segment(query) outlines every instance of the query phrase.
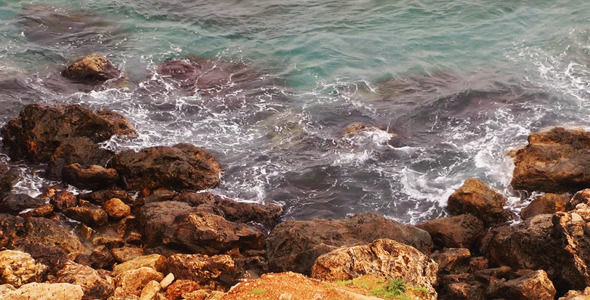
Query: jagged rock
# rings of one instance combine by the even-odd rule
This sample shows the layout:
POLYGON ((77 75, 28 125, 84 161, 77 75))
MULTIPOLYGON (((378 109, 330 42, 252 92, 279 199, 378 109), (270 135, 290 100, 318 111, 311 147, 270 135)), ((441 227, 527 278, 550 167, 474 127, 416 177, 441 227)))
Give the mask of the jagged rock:
POLYGON ((427 231, 430 235, 436 248, 441 249, 446 247, 449 248, 470 248, 474 247, 478 239, 484 232, 484 224, 480 219, 470 214, 464 214, 446 218, 440 218, 417 225, 417 227, 427 231))
POLYGON ((4 213, 17 214, 22 211, 28 209, 33 209, 41 207, 45 205, 45 200, 41 198, 34 198, 28 195, 24 194, 11 194, 0 200, 0 212, 4 213))
POLYGON ((8 167, 4 162, 0 160, 0 199, 7 195, 12 189, 12 183, 14 179, 14 177, 11 173, 8 167))
POLYGON ((169 286, 166 291, 166 298, 172 300, 179 300, 186 299, 182 296, 196 290, 202 289, 197 282, 189 280, 177 280, 169 286))
POLYGON ((269 228, 273 228, 277 224, 279 219, 283 212, 283 207, 275 204, 268 204, 264 205, 255 203, 249 203, 239 202, 219 197, 215 203, 217 207, 223 211, 223 216, 230 221, 245 223, 249 222, 253 222, 261 224, 269 228))
POLYGON ((50 198, 50 203, 54 205, 55 208, 62 211, 68 208, 75 207, 78 205, 78 200, 76 196, 72 193, 68 191, 64 190, 60 191, 56 191, 50 198))
POLYGON ((481 181, 475 178, 471 178, 466 180, 463 186, 452 194, 448 199, 447 208, 452 215, 471 214, 481 219, 488 226, 499 224, 503 223, 511 219, 511 213, 503 208, 506 203, 506 198, 500 194, 494 191, 481 181))
POLYGON ((435 252, 430 255, 430 258, 436 262, 438 266, 438 273, 456 273, 467 272, 470 266, 469 266, 471 255, 470 249, 462 248, 447 248, 439 252, 435 252))
POLYGON ((68 283, 80 286, 84 292, 84 296, 83 299, 105 299, 112 295, 114 291, 114 281, 110 276, 86 266, 69 261, 65 265, 56 275, 55 283, 68 283))
POLYGON ((89 201, 95 204, 102 205, 107 201, 113 198, 116 198, 121 200, 125 203, 132 206, 135 201, 133 197, 126 191, 115 188, 112 189, 102 190, 80 195, 80 199, 84 199, 89 201))
POLYGON ((18 214, 22 217, 24 218, 37 217, 47 217, 53 213, 54 207, 52 204, 48 204, 37 208, 29 210, 24 211, 18 214))
POLYGON ((82 189, 88 189, 93 190, 105 188, 114 185, 119 182, 119 176, 115 169, 109 168, 109 169, 96 165, 89 165, 88 167, 84 167, 77 163, 73 163, 64 167, 62 171, 62 179, 67 183, 82 189))
POLYGON ((220 286, 228 287, 236 283, 239 273, 235 266, 233 259, 228 255, 218 255, 210 256, 198 254, 176 254, 168 257, 168 271, 172 273, 177 279, 190 280, 198 283, 201 288, 217 289, 220 286))
POLYGON ((27 283, 39 281, 44 281, 44 278, 48 270, 48 267, 35 261, 31 255, 20 251, 6 250, 0 252, 0 284, 10 284, 16 287, 19 287, 27 283))
POLYGON ((408 226, 372 213, 362 213, 346 219, 334 220, 287 221, 275 227, 266 240, 266 244, 269 266, 272 271, 279 272, 289 270, 304 274, 310 274, 314 261, 321 255, 342 246, 349 246, 366 244, 380 238, 387 238, 413 246, 422 251, 429 252, 432 246, 432 241, 428 232, 413 226, 408 226))
POLYGON ((107 140, 114 135, 133 135, 135 132, 126 120, 121 116, 111 111, 101 110, 95 113, 78 105, 56 106, 50 106, 38 104, 32 104, 25 107, 20 113, 18 117, 9 121, 1 130, 4 150, 14 161, 24 159, 34 163, 47 163, 51 156, 62 143, 70 139, 78 137, 86 137, 96 143, 107 140))
MULTIPOLYGON (((109 249, 106 245, 102 245, 95 247, 90 255, 88 263, 85 265, 89 265, 94 268, 107 269, 111 269, 116 262, 109 249)), ((78 262, 81 263, 83 262, 78 262)))
POLYGON ((126 246, 124 247, 111 249, 111 253, 118 263, 121 263, 129 261, 144 255, 144 251, 143 248, 131 246, 126 246))
POLYGON ((128 271, 138 269, 144 267, 148 267, 153 269, 159 272, 163 272, 167 269, 168 260, 163 256, 156 254, 152 254, 138 257, 120 264, 113 267, 113 276, 117 276, 128 271))
POLYGON ((528 145, 516 151, 514 159, 515 166, 511 183, 512 187, 517 190, 538 191, 550 193, 573 192, 590 187, 590 147, 590 133, 580 129, 568 129, 557 127, 549 130, 531 134, 528 138, 528 145))
POLYGON ((443 300, 486 300, 483 284, 479 283, 473 284, 461 282, 456 283, 452 283, 444 286, 440 292, 438 299, 443 300))
POLYGON ((64 267, 64 264, 69 260, 66 252, 62 249, 54 246, 50 246, 34 242, 30 242, 25 240, 21 240, 15 243, 15 249, 25 252, 31 255, 36 261, 49 267, 49 271, 53 274, 64 267))
POLYGON ((589 199, 590 201, 590 189, 585 189, 575 193, 571 199, 570 199, 566 205, 566 210, 571 210, 575 209, 578 204, 584 204, 588 205, 590 204, 589 199))
POLYGON ((61 179, 63 168, 71 164, 77 163, 85 167, 92 165, 105 165, 110 160, 114 153, 108 150, 99 147, 99 145, 87 137, 75 137, 63 141, 56 149, 51 156, 47 168, 47 174, 49 178, 56 179, 61 179))
POLYGON ((219 165, 212 154, 200 148, 187 144, 178 144, 172 147, 163 146, 147 148, 137 152, 130 150, 123 151, 113 157, 111 164, 127 184, 127 188, 134 190, 140 190, 144 188, 153 189, 160 187, 164 187, 176 190, 188 189, 199 190, 213 188, 220 184, 219 176, 221 172, 219 165))
POLYGON ((179 193, 175 191, 164 188, 158 188, 158 189, 151 191, 151 195, 145 195, 137 200, 139 201, 137 202, 149 203, 154 202, 173 201, 173 200, 179 193))
POLYGON ((572 290, 570 291, 562 297, 559 298, 559 300, 585 300, 590 299, 590 287, 586 287, 583 291, 572 290))
POLYGON ((80 59, 74 62, 63 71, 62 75, 65 77, 73 80, 92 83, 93 82, 102 82, 107 80, 116 78, 120 76, 120 71, 104 56, 96 54, 91 54, 80 59))
POLYGON ((218 254, 235 248, 246 249, 262 249, 264 246, 263 241, 264 237, 262 233, 244 224, 232 222, 228 221, 222 217, 211 213, 203 212, 193 212, 188 215, 178 217, 171 226, 169 226, 164 235, 164 243, 179 245, 194 253, 211 254, 218 254))
POLYGON ((174 196, 175 197, 171 200, 176 201, 183 202, 187 203, 192 206, 207 205, 211 205, 215 202, 216 198, 212 193, 206 192, 200 192, 202 193, 194 192, 184 192, 174 196))
POLYGON ((103 207, 107 214, 113 219, 120 219, 129 215, 131 211, 131 208, 121 200, 117 198, 112 198, 103 204, 103 207))
POLYGON ((133 295, 140 296, 143 289, 149 282, 153 280, 159 283, 163 278, 163 274, 149 267, 139 267, 141 268, 129 270, 121 273, 115 277, 116 288, 115 291, 114 296, 120 296, 133 295))
POLYGON ((567 194, 555 194, 549 193, 535 198, 528 206, 523 209, 520 214, 523 219, 527 219, 533 216, 541 214, 552 214, 559 211, 565 211, 570 198, 567 194))
POLYGON ((78 300, 82 299, 84 293, 80 286, 66 283, 37 283, 35 282, 26 284, 15 290, 9 291, 0 295, 3 299, 18 300, 41 299, 59 299, 78 300))
POLYGON ((145 237, 145 242, 148 247, 154 247, 162 244, 162 236, 165 230, 174 223, 174 221, 177 217, 186 215, 196 210, 189 205, 190 204, 174 201, 166 201, 160 202, 149 203, 143 206, 138 210, 137 217, 139 228, 145 237))
POLYGON ((518 278, 506 281, 494 282, 489 286, 486 293, 490 299, 495 299, 502 298, 520 300, 530 299, 541 300, 554 300, 556 293, 556 291, 552 283, 548 278, 546 272, 542 270, 528 272, 529 273, 518 278))
POLYGON ((64 210, 64 214, 69 217, 73 219, 81 222, 91 227, 102 226, 108 223, 108 215, 101 207, 90 204, 84 205, 86 206, 71 207, 64 210))
POLYGON ((406 283, 426 288, 429 292, 428 299, 436 299, 436 292, 433 287, 436 282, 436 276, 438 268, 437 264, 415 248, 389 239, 379 239, 368 245, 338 248, 317 258, 311 272, 313 278, 328 281, 337 281, 350 280, 365 275, 372 275, 384 278, 402 278, 406 283))

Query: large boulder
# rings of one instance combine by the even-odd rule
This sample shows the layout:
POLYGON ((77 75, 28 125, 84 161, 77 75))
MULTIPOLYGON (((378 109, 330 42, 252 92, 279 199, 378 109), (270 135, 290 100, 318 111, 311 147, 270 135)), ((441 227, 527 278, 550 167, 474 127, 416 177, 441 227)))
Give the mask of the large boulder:
POLYGON ((139 228, 145 237, 145 242, 148 247, 154 247, 162 244, 163 235, 167 228, 172 225, 177 217, 188 215, 196 209, 186 203, 174 201, 165 201, 163 202, 155 202, 146 204, 139 209, 137 213, 138 228, 139 228))
POLYGON ((404 282, 416 286, 421 286, 427 289, 429 294, 425 299, 436 299, 436 292, 433 287, 436 282, 438 268, 437 264, 415 248, 389 239, 379 239, 370 244, 350 247, 343 247, 332 251, 317 258, 311 272, 313 278, 328 281, 341 281, 350 280, 365 275, 372 275, 384 278, 401 278, 404 282))
POLYGON ((261 224, 268 228, 273 228, 277 224, 279 219, 283 212, 283 207, 276 204, 263 204, 239 202, 229 199, 217 197, 215 204, 217 208, 223 212, 223 216, 230 221, 245 223, 251 222, 261 224))
POLYGON ((61 179, 63 168, 71 164, 78 163, 85 167, 92 165, 99 165, 104 166, 111 158, 114 153, 108 150, 99 147, 99 145, 87 137, 75 137, 62 142, 53 153, 50 158, 47 169, 47 174, 49 178, 56 179, 61 179))
POLYGON ((63 76, 70 79, 86 83, 99 83, 111 79, 118 78, 121 73, 106 57, 96 54, 91 54, 77 60, 67 67, 62 73, 63 76))
POLYGON ((0 200, 0 212, 3 213, 17 214, 22 211, 28 209, 33 209, 45 206, 45 199, 41 198, 34 198, 28 195, 24 194, 10 194, 0 200))
POLYGON ((70 105, 50 106, 39 104, 32 104, 25 107, 20 113, 18 117, 8 122, 1 130, 4 150, 14 161, 24 159, 34 163, 45 163, 49 161, 51 156, 62 143, 72 138, 79 137, 88 137, 94 144, 107 140, 114 135, 131 135, 135 133, 132 127, 122 116, 107 110, 101 110, 95 113, 88 109, 78 105, 70 105))
POLYGON ((552 214, 559 211, 565 211, 570 198, 568 194, 558 194, 548 193, 537 197, 526 207, 521 210, 520 214, 523 219, 527 219, 536 215, 543 214, 552 214))
POLYGON ((270 269, 277 272, 290 271, 306 274, 310 274, 313 265, 317 257, 342 246, 351 246, 369 243, 379 238, 387 238, 413 246, 422 251, 430 251, 432 247, 432 241, 430 235, 425 231, 416 227, 404 225, 400 223, 372 213, 362 213, 346 219, 334 220, 288 221, 278 225, 266 239, 266 246, 270 269))
POLYGON ((24 284, 39 281, 43 281, 48 270, 48 267, 35 261, 31 255, 20 251, 5 250, 0 252, 0 284, 10 284, 16 287, 19 287, 24 284))
POLYGON ((417 225, 417 227, 427 231, 431 236, 434 244, 438 249, 447 248, 470 248, 474 247, 479 237, 483 235, 484 231, 484 224, 480 219, 470 214, 464 214, 446 218, 440 218, 417 225))
POLYGON ((573 192, 590 187, 590 133, 581 129, 568 129, 557 127, 549 130, 531 134, 528 138, 528 145, 516 151, 514 155, 515 166, 511 183, 512 187, 517 190, 538 191, 552 193, 573 192))
POLYGON ((62 177, 65 182, 82 189, 87 189, 94 190, 113 186, 119 182, 119 176, 115 169, 110 168, 108 169, 98 165, 91 165, 84 167, 77 163, 73 163, 64 167, 62 173, 62 177))
POLYGON ((473 178, 466 180, 463 186, 449 196, 447 207, 448 211, 453 215, 467 214, 471 214, 483 220, 486 226, 489 226, 503 223, 511 218, 511 213, 503 208, 506 203, 506 198, 502 195, 496 192, 480 180, 473 178))
POLYGON ((137 152, 130 150, 123 151, 113 157, 111 164, 125 182, 128 188, 133 190, 152 189, 163 187, 179 190, 187 189, 198 190, 213 188, 220 184, 220 167, 212 154, 200 148, 187 144, 178 144, 172 147, 163 146, 147 148, 137 152))
POLYGON ((488 288, 487 294, 489 299, 504 299, 527 300, 551 300, 555 299, 556 291, 552 283, 547 276, 546 272, 542 270, 535 271, 530 271, 526 274, 518 278, 505 281, 493 282, 488 288))

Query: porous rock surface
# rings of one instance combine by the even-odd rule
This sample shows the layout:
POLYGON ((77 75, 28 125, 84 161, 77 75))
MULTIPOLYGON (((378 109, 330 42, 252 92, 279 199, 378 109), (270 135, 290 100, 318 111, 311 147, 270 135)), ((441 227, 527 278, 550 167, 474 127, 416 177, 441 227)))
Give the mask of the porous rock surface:
POLYGON ((120 71, 104 56, 96 54, 92 54, 75 61, 65 69, 62 73, 63 76, 74 80, 91 83, 94 82, 102 82, 107 80, 116 78, 120 76, 120 71))
POLYGON ((466 180, 462 187, 449 196, 447 207, 448 211, 453 215, 467 214, 471 214, 481 219, 488 226, 504 223, 511 218, 511 213, 503 208, 506 203, 506 198, 502 195, 496 192, 479 179, 471 178, 466 180))
POLYGON ((431 235, 435 247, 439 248, 471 248, 475 245, 479 238, 484 232, 484 223, 478 218, 470 214, 462 214, 455 216, 435 219, 418 225, 416 226, 426 231, 431 235))
POLYGON ((10 284, 16 287, 19 287, 24 284, 43 280, 48 270, 48 267, 35 261, 31 255, 25 252, 10 250, 5 250, 0 252, 0 284, 10 284))

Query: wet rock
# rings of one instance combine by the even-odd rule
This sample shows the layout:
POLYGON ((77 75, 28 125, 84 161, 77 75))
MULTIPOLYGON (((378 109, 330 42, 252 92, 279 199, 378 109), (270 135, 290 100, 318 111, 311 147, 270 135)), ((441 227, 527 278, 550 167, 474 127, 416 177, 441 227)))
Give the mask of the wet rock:
POLYGON ((24 300, 33 299, 59 299, 78 300, 82 299, 84 293, 80 286, 66 283, 35 283, 26 284, 15 290, 9 291, 2 295, 4 299, 24 300))
POLYGON ((50 203, 54 205, 55 208, 61 211, 62 211, 69 208, 76 207, 78 204, 78 200, 76 196, 72 193, 68 191, 63 190, 61 191, 56 191, 50 198, 50 203))
POLYGON ((6 250, 0 252, 0 284, 10 284, 16 287, 19 287, 27 283, 39 281, 44 281, 44 278, 48 270, 48 267, 35 261, 31 255, 20 251, 6 250))
POLYGON ((162 244, 162 236, 165 230, 174 223, 174 221, 177 217, 186 215, 196 210, 189 205, 189 204, 181 202, 171 201, 166 201, 164 202, 159 202, 149 203, 145 205, 138 210, 137 217, 139 228, 145 237, 145 242, 148 247, 154 247, 162 244))
POLYGON ((117 276, 131 270, 140 269, 138 268, 148 267, 160 272, 164 273, 166 271, 168 260, 163 256, 156 254, 141 256, 125 262, 118 265, 114 266, 112 275, 117 276))
POLYGON ((110 235, 113 234, 109 232, 98 236, 93 239, 92 242, 95 245, 104 245, 109 248, 121 247, 125 244, 123 239, 121 238, 122 237, 110 235))
POLYGON ((132 206, 135 201, 133 197, 126 191, 116 188, 111 188, 111 189, 96 191, 89 193, 80 195, 78 198, 87 200, 95 204, 102 205, 107 201, 113 198, 116 198, 121 200, 125 203, 132 206))
POLYGON ((176 190, 188 189, 199 190, 217 187, 220 182, 219 176, 221 172, 219 165, 212 154, 200 148, 187 144, 178 144, 172 147, 163 146, 147 148, 137 152, 130 150, 124 151, 114 156, 111 162, 112 167, 116 169, 125 182, 129 189, 140 190, 144 188, 153 189, 160 187, 164 187, 176 190))
POLYGON ((570 198, 567 194, 555 194, 549 193, 535 198, 528 206, 523 209, 520 214, 523 219, 527 219, 533 216, 541 214, 552 214, 559 211, 565 211, 570 198))
POLYGON ((126 271, 116 276, 115 281, 116 287, 115 291, 114 296, 122 296, 133 295, 140 296, 143 289, 149 282, 153 280, 159 283, 163 278, 163 274, 151 268, 147 267, 142 267, 140 268, 126 271))
POLYGON ((11 173, 7 165, 2 161, 0 161, 0 198, 2 198, 8 194, 12 189, 12 183, 14 179, 14 177, 11 173))
POLYGON ((228 287, 236 283, 239 273, 235 266, 233 259, 228 255, 218 255, 210 256, 198 254, 176 254, 168 257, 168 270, 178 279, 190 280, 198 283, 201 288, 218 289, 219 286, 228 287))
POLYGON ((439 296, 439 300, 486 300, 483 284, 473 284, 461 282, 456 283, 452 283, 444 286, 444 288, 440 291, 439 296))
POLYGON ((65 182, 82 189, 96 190, 112 186, 119 182, 119 176, 115 169, 109 169, 96 165, 91 165, 86 168, 77 163, 73 163, 64 167, 62 171, 62 178, 65 182))
POLYGON ((184 295, 197 290, 201 289, 200 285, 197 282, 189 280, 177 280, 169 286, 166 291, 166 298, 173 300, 178 300, 187 299, 182 296, 184 295))
POLYGON ((55 283, 68 283, 80 286, 84 293, 83 299, 105 299, 114 293, 114 281, 110 276, 103 274, 89 267, 69 261, 65 265, 56 275, 55 283))
POLYGON ((11 194, 0 200, 0 212, 5 213, 13 214, 17 214, 22 211, 28 209, 33 209, 41 207, 45 205, 45 200, 43 199, 30 197, 29 195, 23 194, 11 194))
POLYGON ((275 204, 268 204, 264 205, 255 203, 249 203, 239 202, 219 197, 215 203, 218 208, 223 211, 223 216, 227 219, 231 221, 245 223, 252 222, 261 224, 269 228, 273 228, 277 224, 279 219, 283 212, 283 207, 275 204))
POLYGON ((511 183, 512 187, 517 190, 536 191, 551 193, 573 192, 590 187, 590 151, 590 133, 580 129, 568 129, 557 127, 547 131, 537 132, 529 135, 527 146, 516 151, 514 159, 515 166, 511 183))
POLYGON ((107 140, 114 135, 129 135, 135 132, 127 121, 121 116, 111 111, 101 110, 95 113, 88 109, 78 105, 50 106, 39 104, 32 104, 25 107, 20 113, 18 117, 9 121, 2 129, 3 147, 6 153, 14 160, 24 159, 34 163, 46 163, 61 143, 75 137, 86 137, 96 143, 107 140))
POLYGON ((73 80, 85 82, 101 82, 119 77, 121 73, 106 57, 96 54, 91 54, 75 61, 64 70, 62 74, 65 77, 73 80))
POLYGON ((52 214, 54 210, 54 206, 50 204, 48 204, 37 208, 29 210, 24 211, 18 214, 22 217, 24 218, 39 217, 47 217, 52 214))
POLYGON ((64 141, 58 146, 51 156, 47 168, 47 176, 52 179, 61 179, 63 168, 71 164, 77 163, 84 167, 87 167, 91 165, 97 165, 104 166, 110 160, 114 153, 108 150, 100 148, 98 144, 94 142, 88 137, 75 137, 64 141))
POLYGON ((548 278, 546 272, 542 270, 532 271, 527 274, 515 279, 510 280, 503 282, 492 283, 488 289, 487 293, 489 298, 496 299, 500 298, 511 299, 517 299, 554 300, 556 293, 556 291, 552 283, 548 278))
POLYGON ((429 252, 432 246, 432 241, 428 232, 413 226, 408 226, 372 213, 362 213, 346 219, 336 220, 288 221, 276 226, 266 240, 266 246, 270 270, 279 272, 289 270, 304 274, 310 274, 314 261, 321 255, 342 246, 349 246, 367 244, 379 238, 387 238, 413 246, 422 251, 429 252))
POLYGON ((144 252, 143 248, 132 246, 126 246, 124 247, 111 249, 111 253, 118 263, 121 263, 129 261, 144 255, 144 252))
POLYGON ((91 227, 99 227, 104 225, 108 223, 108 215, 101 207, 90 204, 84 205, 86 206, 71 207, 64 210, 64 214, 69 217, 73 219, 81 222, 91 227))
POLYGON ((389 239, 379 239, 367 245, 340 248, 318 257, 312 269, 312 278, 328 281, 337 281, 350 280, 368 274, 384 278, 402 278, 407 284, 422 286, 429 291, 428 299, 436 299, 436 292, 433 287, 436 282, 436 276, 438 268, 437 264, 415 248, 389 239))
POLYGON ((184 192, 175 196, 172 200, 174 201, 183 202, 187 203, 192 206, 207 205, 212 205, 215 201, 215 196, 211 193, 205 192, 201 193, 193 192, 184 192))
POLYGON ((499 224, 503 223, 511 219, 511 213, 503 208, 506 203, 506 198, 500 194, 494 191, 481 181, 474 178, 467 179, 463 186, 452 194, 448 199, 447 208, 452 215, 471 214, 481 219, 488 226, 499 224))
POLYGON ((484 231, 484 224, 480 219, 470 214, 463 214, 461 215, 445 218, 440 218, 417 225, 417 227, 427 231, 430 235, 436 248, 441 249, 446 247, 449 248, 470 248, 474 247, 479 237, 483 235, 484 231))
POLYGON ((154 202, 171 201, 179 194, 175 191, 164 188, 159 188, 150 192, 152 193, 148 195, 145 195, 139 199, 138 198, 138 202, 142 202, 143 204, 148 203, 154 202))
POLYGON ((113 219, 120 219, 129 215, 131 211, 131 208, 121 200, 117 198, 112 198, 103 204, 103 207, 107 214, 113 219))
POLYGON ((578 291, 574 290, 570 291, 562 297, 559 298, 559 300, 582 300, 589 299, 590 297, 590 287, 586 287, 583 291, 578 291))
POLYGON ((178 245, 194 253, 211 254, 218 254, 235 248, 246 249, 262 249, 264 246, 263 241, 264 237, 262 233, 244 224, 232 222, 228 221, 222 217, 211 213, 203 212, 194 212, 187 215, 176 218, 173 224, 167 228, 164 237, 164 243, 178 245))

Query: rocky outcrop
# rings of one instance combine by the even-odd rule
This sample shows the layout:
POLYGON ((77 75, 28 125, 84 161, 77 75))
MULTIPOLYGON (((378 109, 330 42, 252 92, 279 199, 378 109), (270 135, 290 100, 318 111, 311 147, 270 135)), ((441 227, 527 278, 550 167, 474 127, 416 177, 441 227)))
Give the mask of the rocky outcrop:
POLYGON ((225 218, 230 221, 245 223, 251 222, 261 224, 267 228, 273 228, 278 223, 279 219, 283 212, 283 208, 281 205, 271 204, 263 204, 239 202, 224 198, 217 197, 215 204, 217 208, 221 210, 225 218))
POLYGON ((20 287, 24 284, 34 282, 43 282, 48 269, 48 267, 35 261, 31 255, 20 251, 5 250, 0 252, 0 284, 10 284, 16 287, 20 287))
POLYGON ((305 274, 310 274, 313 265, 317 257, 342 246, 349 246, 367 244, 379 238, 387 238, 413 246, 422 251, 429 251, 432 247, 432 241, 428 232, 413 226, 408 226, 372 213, 356 214, 350 218, 335 220, 287 221, 275 227, 266 240, 266 246, 270 270, 276 271, 293 271, 305 274))
POLYGON ((590 287, 588 287, 581 291, 573 290, 568 292, 567 294, 562 297, 559 298, 559 300, 585 300, 590 298, 590 287))
POLYGON ((37 208, 45 206, 45 199, 39 198, 34 198, 28 195, 24 194, 10 194, 0 200, 0 212, 13 214, 15 215, 24 210, 37 208))
POLYGON ((81 300, 84 294, 84 293, 81 287, 77 285, 65 283, 35 283, 26 284, 15 290, 7 290, 0 292, 0 296, 4 299, 18 300, 41 299, 58 299, 81 300))
POLYGON ((114 281, 109 275, 102 273, 87 266, 82 265, 69 261, 65 265, 56 275, 54 282, 59 283, 70 283, 81 287, 84 293, 83 299, 105 299, 112 295, 114 291, 114 281))
POLYGON ((447 208, 452 215, 471 214, 481 219, 488 226, 504 223, 511 218, 511 213, 503 208, 506 203, 506 198, 502 195, 494 191, 481 181, 474 178, 470 178, 465 181, 464 185, 452 194, 448 199, 447 208))
POLYGON ((91 165, 97 165, 104 166, 110 160, 114 153, 108 150, 99 147, 99 145, 87 137, 75 137, 64 141, 56 148, 56 149, 50 157, 47 169, 47 177, 54 179, 62 179, 62 170, 67 166, 71 164, 79 164, 84 167, 87 167, 91 165))
POLYGON ((187 203, 172 201, 165 201, 163 202, 157 202, 149 203, 143 206, 138 210, 137 217, 139 228, 145 237, 145 244, 149 247, 157 246, 162 244, 162 239, 164 231, 170 226, 172 225, 177 217, 187 215, 196 210, 187 203))
POLYGON ((317 258, 312 268, 311 277, 327 281, 337 281, 350 280, 367 274, 385 278, 401 278, 405 283, 426 288, 430 292, 426 299, 437 299, 436 292, 433 287, 437 279, 436 275, 438 268, 437 264, 415 248, 389 239, 379 239, 368 245, 338 248, 317 258))
POLYGON ((8 122, 2 129, 3 147, 6 153, 14 160, 27 160, 34 163, 45 163, 49 161, 51 156, 62 143, 76 137, 86 137, 95 143, 104 141, 115 135, 133 135, 134 131, 130 124, 121 116, 111 111, 101 110, 95 113, 88 109, 78 105, 50 106, 39 104, 32 104, 25 107, 20 113, 18 117, 8 122))
POLYGON ((484 224, 480 219, 470 214, 463 214, 461 215, 445 218, 440 218, 417 225, 417 227, 422 229, 428 232, 432 238, 434 244, 438 249, 447 248, 470 248, 474 247, 479 237, 483 235, 484 231, 484 224))
POLYGON ((63 76, 70 79, 86 83, 99 83, 111 79, 118 78, 121 73, 106 57, 96 54, 91 54, 80 59, 74 62, 65 69, 62 73, 63 76))
POLYGON ((528 138, 528 145, 516 151, 514 155, 515 166, 511 183, 512 187, 517 190, 536 191, 551 193, 573 192, 590 187, 590 133, 580 129, 568 129, 557 127, 549 130, 531 134, 528 138))
POLYGON ((229 287, 236 283, 237 279, 240 274, 234 263, 233 259, 228 255, 218 255, 210 256, 198 254, 176 254, 168 257, 168 271, 173 274, 177 279, 186 280, 190 280, 198 283, 201 288, 215 289, 219 289, 223 287, 229 287))
POLYGON ((570 197, 566 194, 556 194, 549 193, 536 197, 527 207, 523 208, 520 214, 523 219, 527 219, 536 215, 543 214, 552 214, 556 212, 561 211, 562 212, 566 210, 566 206, 570 199, 570 197))
POLYGON ((555 299, 556 291, 552 283, 548 278, 546 272, 542 270, 530 271, 518 278, 505 281, 493 282, 488 289, 487 294, 489 299, 502 299, 535 300, 551 300, 555 299))
POLYGON ((220 181, 219 176, 222 170, 212 154, 200 148, 187 144, 178 144, 172 147, 163 146, 147 148, 137 152, 130 150, 124 151, 114 156, 111 162, 111 166, 116 169, 128 188, 134 190, 153 189, 164 187, 176 190, 190 189, 199 190, 213 188, 219 185, 220 181))
POLYGON ((76 162, 75 164, 70 164, 63 168, 62 173, 62 178, 65 182, 82 189, 88 189, 93 190, 105 188, 115 185, 119 182, 119 176, 115 169, 109 169, 96 165, 91 165, 85 168, 76 162))

